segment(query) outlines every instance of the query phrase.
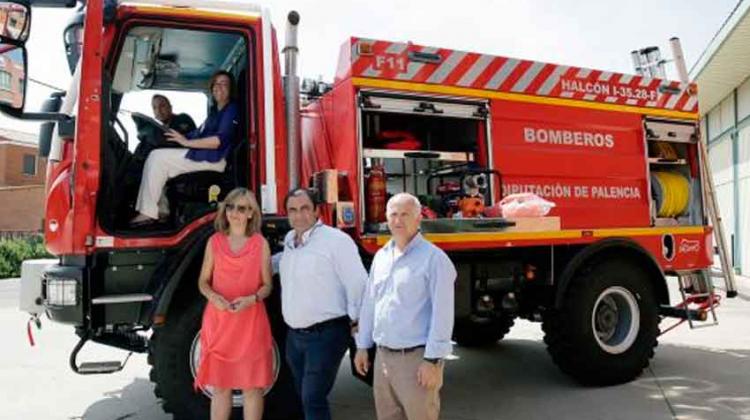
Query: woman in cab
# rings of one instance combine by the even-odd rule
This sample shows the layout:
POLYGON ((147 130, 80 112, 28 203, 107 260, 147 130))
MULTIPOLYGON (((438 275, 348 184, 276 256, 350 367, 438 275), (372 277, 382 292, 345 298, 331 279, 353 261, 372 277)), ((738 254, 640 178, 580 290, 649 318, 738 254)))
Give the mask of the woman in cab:
POLYGON ((226 165, 226 158, 237 132, 238 106, 233 102, 234 94, 234 80, 232 74, 223 70, 215 73, 209 81, 209 89, 214 103, 205 122, 197 129, 184 136, 172 128, 164 134, 168 140, 179 144, 183 148, 165 148, 152 151, 146 160, 136 202, 137 215, 129 222, 132 227, 142 226, 158 221, 160 216, 166 216, 170 211, 163 189, 168 180, 185 173, 201 171, 210 171, 223 172, 226 165))

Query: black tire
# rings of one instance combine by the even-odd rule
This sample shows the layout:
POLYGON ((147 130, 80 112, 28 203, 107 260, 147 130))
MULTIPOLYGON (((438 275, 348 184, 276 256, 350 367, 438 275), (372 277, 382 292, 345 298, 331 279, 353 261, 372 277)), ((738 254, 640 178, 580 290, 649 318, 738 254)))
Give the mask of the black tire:
POLYGON ((559 309, 545 312, 543 322, 544 340, 555 364, 565 373, 585 385, 615 385, 633 380, 647 367, 657 344, 659 319, 653 286, 646 272, 635 263, 627 260, 610 260, 600 262, 586 267, 573 279, 565 293, 562 305, 559 309))
POLYGON ((476 347, 492 345, 503 338, 510 330, 514 323, 514 319, 508 316, 503 315, 498 318, 482 320, 474 320, 470 318, 461 318, 456 320, 453 334, 453 338, 459 346, 468 347, 476 347))
MULTIPOLYGON (((155 384, 154 392, 157 397, 162 399, 164 411, 174 415, 175 420, 208 419, 209 415, 210 399, 200 390, 195 391, 193 385, 194 377, 191 368, 191 347, 199 331, 205 302, 200 299, 179 309, 172 311, 166 324, 154 330, 150 344, 149 363, 153 364, 149 377, 155 384)), ((302 418, 301 405, 294 389, 292 377, 284 358, 286 327, 279 317, 274 315, 269 307, 269 312, 274 338, 277 344, 280 365, 277 379, 272 388, 265 396, 264 420, 296 420, 302 418)))
POLYGON ((174 419, 208 419, 209 399, 200 392, 193 391, 193 377, 190 366, 190 352, 193 341, 200 328, 202 313, 206 303, 200 301, 196 301, 179 309, 171 312, 169 321, 164 325, 155 329, 151 337, 149 361, 153 365, 149 377, 155 384, 155 396, 162 398, 163 408, 166 412, 174 414, 174 419))

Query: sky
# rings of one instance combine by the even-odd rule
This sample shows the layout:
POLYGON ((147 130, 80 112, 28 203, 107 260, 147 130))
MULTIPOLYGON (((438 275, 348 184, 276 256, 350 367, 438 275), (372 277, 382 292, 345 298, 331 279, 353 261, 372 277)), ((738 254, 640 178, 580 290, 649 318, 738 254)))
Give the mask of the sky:
MULTIPOLYGON (((295 9, 301 14, 299 30, 300 76, 332 80, 341 45, 350 35, 470 51, 619 72, 633 73, 630 51, 652 45, 660 46, 663 56, 669 56, 669 37, 680 36, 689 70, 697 60, 736 5, 738 0, 465 0, 459 2, 428 0, 276 0, 259 4, 270 7, 273 22, 283 43, 286 14, 295 9)), ((62 32, 72 12, 67 9, 44 9, 34 8, 28 45, 29 77, 60 88, 67 88, 70 78, 63 48, 62 32)), ((36 111, 52 90, 30 82, 26 105, 26 111, 36 111)), ((188 112, 199 122, 205 114, 203 104, 188 106, 192 101, 179 97, 173 100, 175 112, 188 112)), ((0 116, 0 127, 36 133, 38 125, 0 116)), ((141 95, 128 100, 127 109, 150 114, 149 95, 141 95)), ((676 79, 676 72, 668 65, 667 76, 676 79)))

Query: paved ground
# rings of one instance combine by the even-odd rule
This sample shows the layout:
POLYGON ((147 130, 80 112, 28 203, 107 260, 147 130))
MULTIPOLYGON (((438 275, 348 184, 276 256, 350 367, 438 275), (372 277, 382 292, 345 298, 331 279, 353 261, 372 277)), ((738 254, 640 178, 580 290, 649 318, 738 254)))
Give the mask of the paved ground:
MULTIPOLYGON (((538 419, 678 419, 690 420, 739 419, 750 420, 750 279, 741 279, 743 297, 726 301, 719 312, 720 326, 690 332, 685 326, 661 338, 659 347, 649 370, 639 379, 629 384, 605 388, 586 388, 578 386, 557 370, 546 353, 539 325, 526 322, 518 323, 507 338, 492 348, 479 350, 457 348, 455 359, 448 363, 443 398, 443 420, 538 419)), ((18 280, 0 280, 0 328, 4 333, 0 363, 0 419, 103 419, 156 420, 169 419, 153 396, 145 356, 134 356, 122 372, 106 376, 78 376, 68 369, 68 355, 76 340, 71 328, 45 322, 42 331, 36 333, 37 347, 28 347, 25 328, 26 316, 17 310, 18 280)), ((342 367, 332 398, 335 420, 374 419, 370 389, 349 376, 348 364, 342 367)), ((123 356, 122 352, 92 345, 81 353, 81 358, 103 359, 123 356)))

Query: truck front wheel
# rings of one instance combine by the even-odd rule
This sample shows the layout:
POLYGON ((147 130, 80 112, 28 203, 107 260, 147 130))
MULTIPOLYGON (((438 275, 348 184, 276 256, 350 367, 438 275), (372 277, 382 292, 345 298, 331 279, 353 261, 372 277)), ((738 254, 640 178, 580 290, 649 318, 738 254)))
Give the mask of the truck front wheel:
POLYGON ((658 335, 658 313, 652 284, 646 272, 634 263, 626 260, 610 260, 597 263, 584 269, 571 283, 565 293, 561 308, 548 310, 544 315, 543 328, 548 351, 560 369, 582 383, 588 385, 610 385, 628 382, 639 375, 653 357, 658 335))
MULTIPOLYGON (((211 388, 195 389, 193 384, 198 365, 200 350, 199 338, 202 315, 205 304, 202 300, 197 300, 170 315, 167 323, 154 331, 150 344, 149 362, 153 365, 150 376, 155 385, 155 395, 163 400, 163 407, 166 412, 173 413, 176 419, 208 419, 211 393, 211 388)), ((274 335, 274 363, 275 383, 266 390, 264 419, 282 419, 295 418, 299 413, 299 405, 290 372, 283 361, 283 343, 282 338, 286 332, 283 325, 274 325, 275 318, 271 316, 274 335)), ((236 409, 242 408, 242 394, 238 391, 233 392, 233 404, 236 409)))

